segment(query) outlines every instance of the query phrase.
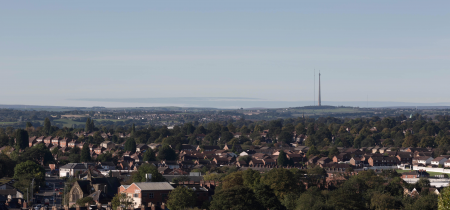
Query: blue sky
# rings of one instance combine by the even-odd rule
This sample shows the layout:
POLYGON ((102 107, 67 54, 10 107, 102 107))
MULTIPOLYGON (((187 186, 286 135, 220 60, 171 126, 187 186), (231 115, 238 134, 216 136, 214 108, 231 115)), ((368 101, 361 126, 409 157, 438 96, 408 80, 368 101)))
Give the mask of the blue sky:
POLYGON ((155 104, 121 101, 69 100, 74 99, 117 98, 214 97, 233 97, 254 98, 271 101, 313 101, 313 69, 322 71, 323 101, 367 101, 388 101, 418 103, 445 103, 449 104, 450 52, 449 1, 287 1, 205 1, 178 1, 40 1, 0 1, 0 100, 0 104, 17 104, 83 106, 151 106, 155 104))

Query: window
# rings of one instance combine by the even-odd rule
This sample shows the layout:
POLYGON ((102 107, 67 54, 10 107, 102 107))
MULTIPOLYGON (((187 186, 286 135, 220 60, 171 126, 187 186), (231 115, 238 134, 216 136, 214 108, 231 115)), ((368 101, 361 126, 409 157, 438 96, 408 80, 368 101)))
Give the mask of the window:
POLYGON ((164 193, 161 194, 163 200, 165 200, 165 198, 166 198, 168 194, 164 193))
POLYGON ((134 197, 137 198, 140 196, 136 193, 135 195, 134 193, 134 197))
POLYGON ((154 194, 153 193, 149 193, 149 198, 154 198, 154 194))

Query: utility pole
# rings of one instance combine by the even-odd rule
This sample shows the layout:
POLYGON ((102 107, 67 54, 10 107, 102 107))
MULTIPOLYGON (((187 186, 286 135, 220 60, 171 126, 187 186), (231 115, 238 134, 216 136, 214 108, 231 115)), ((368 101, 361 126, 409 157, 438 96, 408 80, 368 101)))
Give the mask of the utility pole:
MULTIPOLYGON (((53 201, 53 206, 55 206, 56 192, 56 191, 54 191, 54 193, 53 198, 54 198, 53 201)), ((54 190, 55 190, 56 190, 55 183, 53 183, 54 187, 54 190)))

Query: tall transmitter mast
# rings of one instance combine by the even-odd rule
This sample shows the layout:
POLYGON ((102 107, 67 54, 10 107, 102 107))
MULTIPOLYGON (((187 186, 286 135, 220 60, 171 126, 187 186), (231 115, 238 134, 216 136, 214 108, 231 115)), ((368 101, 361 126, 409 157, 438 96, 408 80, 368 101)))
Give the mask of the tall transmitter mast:
POLYGON ((321 106, 321 83, 320 79, 321 75, 319 70, 319 91, 318 102, 318 106, 321 106))

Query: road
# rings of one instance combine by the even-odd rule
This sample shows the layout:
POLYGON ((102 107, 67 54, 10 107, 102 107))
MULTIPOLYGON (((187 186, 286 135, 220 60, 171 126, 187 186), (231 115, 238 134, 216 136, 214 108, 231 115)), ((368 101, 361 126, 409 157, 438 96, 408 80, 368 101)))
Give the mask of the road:
POLYGON ((61 200, 60 189, 64 188, 64 183, 65 181, 61 179, 57 176, 53 176, 49 177, 46 177, 46 187, 41 187, 39 193, 36 193, 34 197, 35 199, 35 204, 39 204, 40 200, 40 204, 44 204, 44 199, 49 199, 50 203, 50 206, 56 205, 57 206, 61 206, 61 200), (57 190, 54 189, 56 188, 57 190))

